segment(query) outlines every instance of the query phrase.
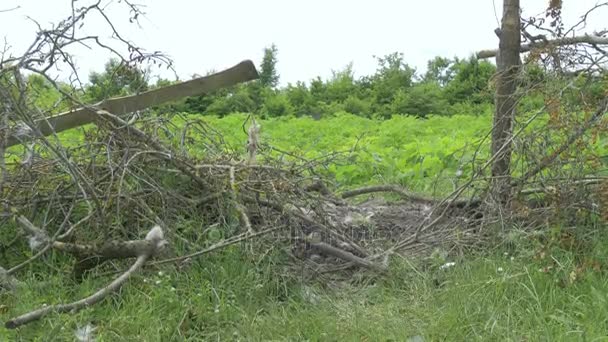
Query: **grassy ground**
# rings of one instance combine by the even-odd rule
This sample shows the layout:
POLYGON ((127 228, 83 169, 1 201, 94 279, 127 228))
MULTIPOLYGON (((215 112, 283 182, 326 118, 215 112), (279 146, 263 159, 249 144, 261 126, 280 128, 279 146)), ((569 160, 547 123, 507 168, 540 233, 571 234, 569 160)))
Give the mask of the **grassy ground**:
MULTIPOLYGON (((439 258, 414 262, 399 258, 393 259, 390 275, 384 278, 361 277, 349 284, 343 283, 329 288, 301 282, 297 274, 281 271, 281 255, 268 255, 261 259, 252 257, 236 246, 200 260, 187 272, 178 272, 168 269, 138 274, 115 296, 101 304, 73 315, 53 315, 16 331, 0 330, 0 340, 59 341, 72 340, 77 327, 93 320, 99 341, 264 340, 293 341, 404 341, 409 337, 420 336, 426 341, 608 341, 608 276, 603 269, 608 257, 605 240, 591 240, 584 254, 560 247, 557 243, 542 246, 525 237, 515 239, 513 245, 492 252, 446 260, 439 258), (454 267, 440 268, 447 262, 455 262, 454 267)), ((31 274, 18 294, 0 296, 3 309, 0 321, 46 303, 74 300, 90 293, 105 282, 107 278, 92 278, 75 287, 60 270, 51 275, 31 274)))

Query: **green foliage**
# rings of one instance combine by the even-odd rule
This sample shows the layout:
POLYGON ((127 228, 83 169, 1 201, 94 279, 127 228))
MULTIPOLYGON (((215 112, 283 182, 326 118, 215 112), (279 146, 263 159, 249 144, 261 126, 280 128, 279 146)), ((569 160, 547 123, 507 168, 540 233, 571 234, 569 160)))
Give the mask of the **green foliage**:
POLYGON ((491 63, 474 59, 464 60, 436 57, 428 63, 428 69, 423 76, 416 75, 416 70, 408 65, 403 54, 396 52, 377 58, 378 67, 374 74, 357 78, 355 77, 352 63, 347 64, 342 70, 336 71, 326 80, 316 76, 307 83, 300 81, 278 89, 277 48, 274 44, 270 47, 264 49, 264 55, 260 67, 260 79, 246 84, 203 96, 192 97, 171 106, 177 111, 222 116, 237 112, 248 112, 262 116, 310 116, 316 118, 326 117, 342 111, 370 118, 388 119, 395 114, 409 114, 422 117, 430 114, 445 115, 451 112, 451 106, 468 106, 471 113, 485 112, 486 105, 492 103, 493 95, 489 87, 495 68, 491 63))
POLYGON ((370 117, 372 112, 372 105, 371 101, 357 97, 353 95, 349 95, 345 100, 343 106, 345 111, 352 114, 365 117, 370 117))
POLYGON ((436 83, 432 82, 426 82, 422 83, 419 83, 406 90, 400 90, 396 95, 391 105, 392 112, 400 114, 409 114, 424 117, 430 114, 447 114, 449 105, 440 86, 436 83))
POLYGON ((205 113, 213 115, 224 116, 231 113, 245 113, 254 112, 257 105, 248 86, 242 85, 229 92, 224 96, 215 95, 213 103, 212 101, 206 108, 205 113))
POLYGON ((86 88, 86 98, 88 102, 96 102, 107 98, 137 93, 148 89, 147 78, 145 72, 136 67, 130 66, 123 63, 116 59, 111 59, 105 64, 103 72, 92 72, 89 76, 89 81, 90 85, 86 88))
POLYGON ((268 87, 273 88, 277 86, 279 81, 279 76, 278 71, 276 66, 277 62, 277 56, 278 50, 274 43, 270 47, 264 49, 264 54, 260 69, 259 76, 259 81, 264 87, 268 87))
POLYGON ((296 116, 300 116, 312 114, 316 106, 316 101, 315 99, 304 82, 298 81, 295 85, 289 84, 284 91, 288 100, 292 104, 296 116))
POLYGON ((423 81, 428 82, 434 82, 443 87, 447 85, 453 78, 456 72, 456 71, 453 67, 453 61, 447 58, 437 56, 432 60, 427 63, 427 70, 423 78, 423 81))
MULTIPOLYGON (((71 107, 71 101, 67 98, 50 83, 47 79, 40 75, 36 74, 32 74, 28 76, 26 81, 27 85, 26 89, 28 97, 32 103, 43 112, 50 115, 69 110, 71 107)), ((58 84, 60 90, 78 99, 81 95, 76 93, 74 89, 68 85, 63 83, 58 84)))
POLYGON ((273 92, 272 94, 265 96, 262 111, 264 114, 270 117, 289 116, 293 115, 294 111, 293 107, 288 98, 286 94, 273 92))
MULTIPOLYGON (((471 163, 476 146, 477 138, 484 135, 491 127, 491 112, 477 116, 467 114, 447 116, 430 115, 424 120, 411 116, 394 115, 390 120, 371 119, 339 111, 318 121, 308 116, 286 120, 282 117, 257 120, 261 127, 261 142, 309 159, 318 158, 330 152, 347 152, 346 160, 328 165, 326 175, 334 179, 338 187, 354 187, 371 184, 398 183, 418 191, 443 193, 452 190, 453 183, 443 175, 452 176, 460 169, 465 177, 471 175, 472 169, 471 163)), ((247 153, 244 148, 247 137, 240 127, 247 117, 246 113, 222 117, 205 117, 204 120, 221 132, 230 148, 236 147, 238 153, 243 156, 247 153)), ((483 159, 488 150, 487 144, 482 147, 477 159, 483 159)), ((193 146, 202 137, 192 136, 193 146)))
POLYGON ((395 53, 382 57, 376 57, 379 65, 375 75, 365 82, 370 84, 371 91, 374 101, 374 112, 378 115, 387 118, 392 114, 391 109, 391 105, 397 93, 411 86, 413 81, 413 77, 415 74, 415 70, 406 64, 402 53, 395 53))
POLYGON ((452 67, 454 71, 454 76, 452 80, 448 82, 445 88, 446 94, 446 98, 451 104, 458 103, 469 102, 475 104, 487 103, 493 101, 493 94, 490 90, 490 80, 496 72, 496 67, 491 63, 487 61, 480 61, 473 57, 466 60, 456 60, 452 67))
POLYGON ((358 90, 354 80, 353 66, 351 62, 342 70, 337 72, 333 70, 331 79, 327 81, 324 90, 324 95, 321 99, 328 103, 335 102, 342 103, 350 96, 357 94, 358 90))

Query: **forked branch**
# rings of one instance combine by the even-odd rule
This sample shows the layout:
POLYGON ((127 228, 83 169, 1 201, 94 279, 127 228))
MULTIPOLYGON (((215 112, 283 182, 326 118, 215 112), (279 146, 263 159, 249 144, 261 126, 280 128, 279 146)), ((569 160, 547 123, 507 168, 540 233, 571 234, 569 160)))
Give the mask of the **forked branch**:
POLYGON ((159 226, 154 226, 148 233, 144 241, 151 247, 144 249, 135 262, 128 270, 105 287, 90 296, 68 304, 58 304, 47 306, 41 308, 14 318, 5 323, 6 329, 13 329, 40 319, 52 312, 63 313, 72 312, 76 312, 82 309, 93 305, 103 300, 109 294, 119 289, 128 279, 131 275, 143 266, 148 259, 156 254, 165 246, 166 242, 163 231, 159 226))

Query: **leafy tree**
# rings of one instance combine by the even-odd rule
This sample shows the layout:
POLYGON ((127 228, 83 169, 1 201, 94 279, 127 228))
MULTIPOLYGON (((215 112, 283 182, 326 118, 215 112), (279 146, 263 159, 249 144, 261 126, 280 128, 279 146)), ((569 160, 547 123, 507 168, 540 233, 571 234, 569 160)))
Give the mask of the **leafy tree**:
POLYGON ((415 70, 405 63, 403 54, 397 52, 381 57, 377 57, 378 64, 378 68, 375 74, 369 79, 363 81, 364 84, 367 83, 371 84, 372 90, 371 94, 374 100, 374 112, 381 117, 388 117, 392 114, 390 107, 397 92, 411 86, 413 82, 413 78, 415 74, 415 70))
POLYGON ((279 76, 276 65, 277 63, 277 55, 278 51, 276 46, 272 43, 271 47, 264 49, 264 54, 262 62, 260 68, 259 81, 264 87, 268 87, 273 88, 277 87, 279 80, 279 76))
POLYGON ((226 95, 224 96, 216 96, 211 104, 206 108, 205 113, 214 115, 223 116, 233 113, 250 113, 255 111, 256 105, 255 101, 252 99, 251 94, 245 86, 237 86, 226 95))
POLYGON ((427 62, 427 70, 423 78, 423 82, 435 82, 443 87, 449 83, 453 79, 455 71, 452 67, 453 61, 450 59, 438 56, 433 59, 427 62))
POLYGON ((148 89, 148 81, 146 73, 139 68, 127 65, 114 58, 108 61, 104 67, 104 71, 100 73, 96 72, 92 72, 89 76, 90 85, 86 89, 86 99, 90 101, 100 101, 107 98, 137 93, 148 89))
POLYGON ((480 61, 473 57, 466 60, 458 60, 457 58, 451 68, 454 72, 454 76, 445 87, 446 97, 451 104, 462 102, 470 102, 474 104, 478 104, 492 102, 493 98, 493 93, 489 91, 489 84, 496 71, 496 66, 487 61, 480 61))
POLYGON ((315 100, 318 101, 327 101, 328 98, 327 93, 327 87, 325 83, 319 76, 310 81, 310 93, 315 100))
POLYGON ((342 71, 332 71, 332 78, 326 83, 325 90, 325 96, 324 100, 327 102, 343 102, 350 96, 357 93, 357 87, 354 81, 353 65, 351 61, 342 71))

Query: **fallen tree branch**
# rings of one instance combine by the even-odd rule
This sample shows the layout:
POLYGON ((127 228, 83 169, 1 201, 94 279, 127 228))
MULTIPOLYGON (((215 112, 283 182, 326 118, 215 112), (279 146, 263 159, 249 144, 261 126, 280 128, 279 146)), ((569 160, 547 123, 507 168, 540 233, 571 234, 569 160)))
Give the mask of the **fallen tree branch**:
POLYGON ((359 257, 353 254, 323 242, 310 242, 310 245, 325 254, 333 256, 338 258, 372 270, 377 271, 381 273, 384 273, 388 270, 384 267, 367 260, 359 257))
POLYGON ((144 241, 148 243, 151 248, 143 250, 141 255, 138 256, 134 264, 125 272, 105 287, 90 296, 72 303, 66 304, 59 304, 47 306, 11 319, 4 324, 7 329, 14 329, 18 327, 32 322, 38 320, 52 312, 63 313, 69 312, 73 313, 102 301, 106 296, 120 288, 128 279, 131 275, 143 266, 148 259, 157 253, 166 243, 162 229, 158 226, 154 226, 148 233, 144 241))
MULTIPOLYGON (((53 239, 49 239, 46 232, 32 224, 27 218, 20 216, 17 220, 21 225, 25 231, 33 237, 40 240, 39 244, 46 243, 48 246, 60 251, 75 255, 81 258, 85 258, 98 257, 108 259, 119 259, 135 257, 145 254, 149 254, 153 252, 156 247, 148 240, 114 241, 108 241, 99 246, 95 245, 78 244, 61 242, 53 239)), ((14 272, 15 267, 8 271, 10 275, 14 272)))
POLYGON ((249 233, 254 233, 250 220, 246 212, 246 208, 238 201, 237 188, 235 174, 235 168, 231 167, 229 170, 229 176, 231 192, 233 203, 235 208, 239 214, 241 223, 243 224, 249 233))
POLYGON ((405 198, 410 200, 415 201, 427 203, 436 202, 437 200, 427 197, 412 193, 398 186, 394 185, 378 185, 376 186, 369 186, 343 192, 340 196, 344 199, 360 195, 378 192, 392 192, 396 193, 405 198))
POLYGON ((36 260, 52 247, 53 241, 62 233, 60 228, 50 240, 45 231, 38 228, 34 225, 26 218, 23 216, 17 217, 17 222, 19 222, 26 233, 30 235, 30 246, 33 247, 35 243, 44 244, 46 245, 34 255, 27 260, 13 267, 6 272, 7 275, 11 275, 17 272, 24 267, 32 262, 36 260))
MULTIPOLYGON (((582 36, 558 38, 559 39, 548 40, 545 42, 541 41, 533 43, 522 44, 520 48, 520 53, 528 52, 534 49, 539 49, 556 46, 562 46, 580 44, 603 45, 608 45, 608 37, 595 36, 586 34, 582 36)), ((489 50, 482 50, 476 53, 475 55, 477 59, 483 59, 496 57, 499 49, 493 49, 489 50)))
MULTIPOLYGON (((524 189, 518 192, 518 194, 523 195, 531 195, 551 193, 554 193, 559 189, 555 186, 542 186, 544 187, 530 188, 524 189)), ((571 186, 580 187, 592 185, 599 185, 606 181, 602 177, 597 179, 592 179, 580 180, 565 184, 567 186, 571 186)))

